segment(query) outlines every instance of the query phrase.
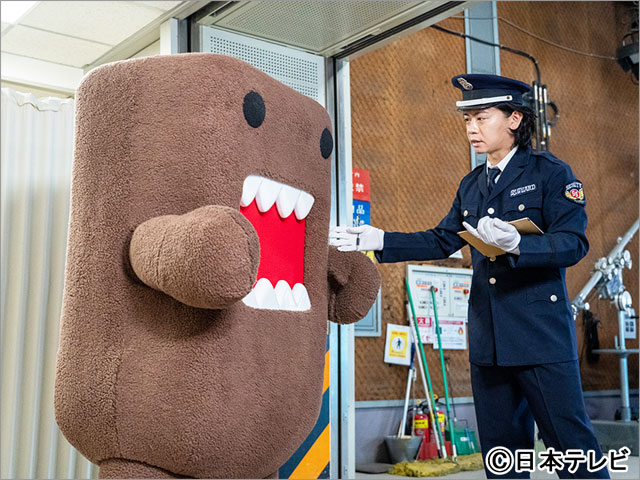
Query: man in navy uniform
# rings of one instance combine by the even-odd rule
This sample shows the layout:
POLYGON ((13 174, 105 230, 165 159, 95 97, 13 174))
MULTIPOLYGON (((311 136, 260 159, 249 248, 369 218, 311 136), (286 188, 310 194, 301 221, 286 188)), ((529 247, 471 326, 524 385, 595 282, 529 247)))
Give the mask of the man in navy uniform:
MULTIPOLYGON (((502 475, 489 471, 487 453, 494 447, 506 447, 514 456, 517 449, 534 449, 534 419, 537 424, 546 447, 561 452, 578 449, 587 454, 590 449, 599 461, 602 453, 585 410, 578 363, 575 326, 565 282, 565 269, 579 262, 587 253, 585 198, 582 184, 575 177, 570 167, 548 152, 531 150, 534 113, 524 105, 523 95, 532 89, 523 82, 495 75, 468 74, 455 76, 451 83, 462 91, 462 100, 456 103, 464 116, 468 140, 477 153, 487 153, 487 162, 477 167, 462 179, 450 211, 434 229, 414 233, 386 232, 371 226, 335 227, 330 233, 330 243, 342 250, 373 250, 379 262, 421 261, 446 258, 467 243, 457 233, 465 228, 485 243, 499 248, 508 253, 488 258, 472 247, 473 279, 469 302, 468 324, 472 387, 480 440, 488 478, 529 478, 529 472, 516 472, 515 466, 503 468, 502 475), (528 217, 543 231, 543 235, 521 235, 508 221, 528 217)), ((556 472, 562 478, 610 478, 606 467, 591 473, 584 462, 574 474, 566 467, 556 472)))

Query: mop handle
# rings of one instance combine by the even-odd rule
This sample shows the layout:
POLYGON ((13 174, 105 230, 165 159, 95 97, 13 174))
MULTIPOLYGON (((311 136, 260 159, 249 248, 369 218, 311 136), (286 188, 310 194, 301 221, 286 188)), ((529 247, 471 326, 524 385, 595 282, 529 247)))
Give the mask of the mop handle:
MULTIPOLYGON (((428 407, 431 421, 431 425, 436 426, 436 421, 434 415, 430 397, 428 393, 429 392, 422 362, 418 361, 419 368, 422 382, 424 390, 426 395, 427 407, 428 407)), ((441 453, 440 443, 438 435, 435 435, 435 439, 437 450, 441 453)), ((414 344, 416 341, 414 337, 414 344)))
MULTIPOLYGON (((427 407, 429 410, 429 417, 431 420, 431 424, 435 429, 437 425, 436 418, 433 413, 433 408, 431 405, 431 398, 429 395, 429 388, 427 385, 427 380, 424 375, 424 367, 422 366, 422 362, 418 362, 418 366, 420 367, 420 377, 422 380, 422 388, 424 388, 425 393, 427 397, 427 407)), ((440 452, 439 455, 442 455, 442 450, 440 447, 440 437, 437 435, 435 435, 436 443, 436 449, 440 452)), ((442 458, 446 458, 446 456, 442 458)))
MULTIPOLYGON (((430 398, 430 402, 435 406, 435 400, 433 396, 433 391, 429 372, 423 345, 420 335, 416 316, 409 284, 408 279, 405 277, 405 283, 407 290, 416 332, 416 337, 419 345, 419 349, 425 372, 427 378, 428 390, 427 394, 430 398)), ((447 457, 444 441, 442 437, 439 421, 436 416, 437 421, 433 421, 433 409, 430 404, 430 408, 433 425, 437 427, 437 436, 439 439, 443 458, 447 457)))
POLYGON ((399 428, 397 436, 399 438, 403 436, 406 426, 407 412, 410 393, 411 381, 413 374, 414 367, 415 347, 412 342, 411 347, 409 371, 407 385, 402 419, 399 428))
MULTIPOLYGON (((431 399, 428 393, 429 391, 427 383, 425 376, 424 368, 422 363, 419 358, 417 362, 419 367, 422 384, 425 392, 427 404, 429 411, 431 423, 432 427, 436 425, 436 421, 434 415, 434 410, 432 407, 431 399)), ((416 345, 418 341, 419 336, 414 333, 412 336, 412 345, 417 349, 416 345)), ((440 442, 438 436, 434 434, 437 450, 441 454, 440 442)), ((407 304, 409 319, 413 317, 410 305, 407 304)), ((411 320, 409 320, 411 326, 411 320)), ((415 420, 415 414, 414 417, 415 420)))
POLYGON ((449 430, 452 446, 453 459, 457 458, 457 453, 456 449, 452 418, 450 408, 447 379, 442 346, 437 309, 436 302, 435 287, 432 285, 430 289, 432 296, 432 300, 435 322, 435 326, 437 335, 440 358, 444 385, 447 415, 449 419, 449 430))
POLYGON ((401 438, 404 434, 406 427, 407 414, 408 404, 408 398, 410 394, 411 378, 411 370, 409 370, 409 376, 406 390, 403 414, 399 427, 398 426, 397 438, 401 438))

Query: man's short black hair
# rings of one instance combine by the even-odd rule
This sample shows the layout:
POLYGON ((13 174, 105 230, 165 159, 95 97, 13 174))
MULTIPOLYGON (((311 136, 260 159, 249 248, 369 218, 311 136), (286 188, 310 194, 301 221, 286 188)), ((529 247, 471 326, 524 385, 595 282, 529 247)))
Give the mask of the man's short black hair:
POLYGON ((526 106, 517 105, 517 106, 507 102, 491 105, 500 110, 508 117, 515 111, 518 111, 523 114, 523 117, 518 128, 512 131, 514 135, 514 140, 513 147, 517 146, 520 148, 528 148, 531 144, 531 139, 534 132, 535 124, 535 112, 526 106))

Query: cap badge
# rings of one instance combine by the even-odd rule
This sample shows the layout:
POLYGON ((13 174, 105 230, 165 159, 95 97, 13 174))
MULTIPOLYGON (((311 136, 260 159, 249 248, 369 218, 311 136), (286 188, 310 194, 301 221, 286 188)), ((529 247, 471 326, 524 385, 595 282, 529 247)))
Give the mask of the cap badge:
POLYGON ((466 90, 471 90, 473 89, 473 85, 463 78, 461 77, 460 76, 457 80, 460 85, 466 90))

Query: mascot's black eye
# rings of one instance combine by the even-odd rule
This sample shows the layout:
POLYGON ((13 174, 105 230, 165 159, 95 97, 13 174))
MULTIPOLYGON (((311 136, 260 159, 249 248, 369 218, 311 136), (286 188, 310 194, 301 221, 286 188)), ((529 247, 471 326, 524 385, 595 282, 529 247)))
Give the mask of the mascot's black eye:
POLYGON ((263 123, 265 116, 265 105, 262 96, 254 91, 252 91, 245 95, 243 105, 243 112, 246 120, 249 125, 254 128, 258 128, 263 123))
POLYGON ((325 128, 322 133, 320 141, 320 148, 322 156, 326 159, 330 156, 333 150, 333 139, 331 134, 329 130, 325 128))

